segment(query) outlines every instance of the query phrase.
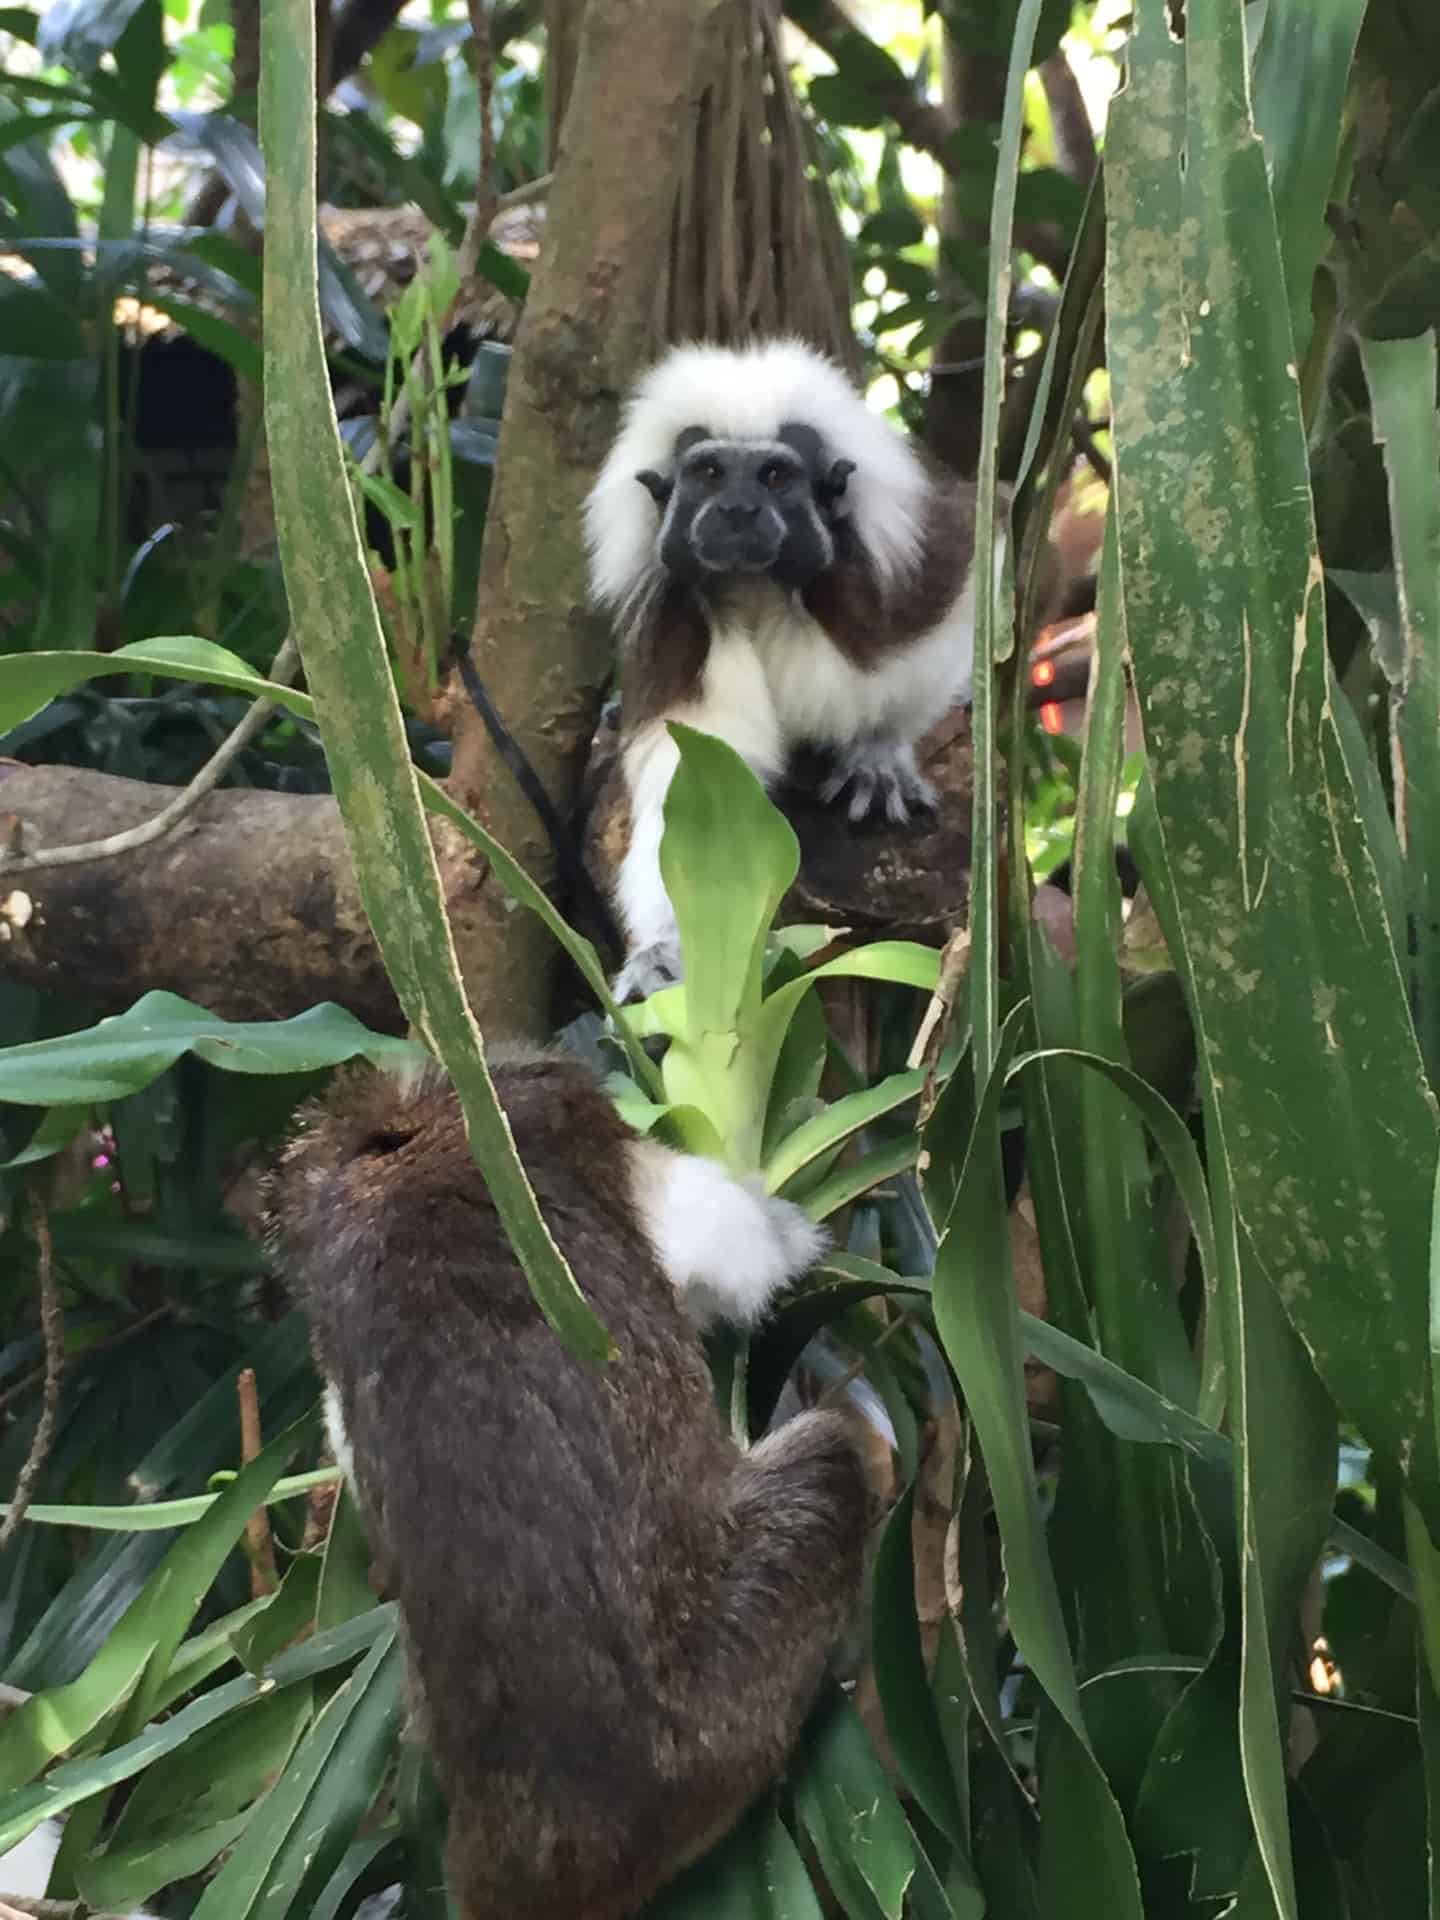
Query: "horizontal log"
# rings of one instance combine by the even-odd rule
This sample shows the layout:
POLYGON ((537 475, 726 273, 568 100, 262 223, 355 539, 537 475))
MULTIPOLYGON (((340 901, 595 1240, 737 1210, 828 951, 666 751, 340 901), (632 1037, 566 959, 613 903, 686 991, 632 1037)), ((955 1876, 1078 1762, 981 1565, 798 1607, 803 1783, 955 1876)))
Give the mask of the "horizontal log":
MULTIPOLYGON (((227 788, 208 795, 163 838, 108 858, 46 869, 9 868, 0 853, 0 976, 96 1001, 105 1012, 125 1007, 149 989, 166 988, 231 1019, 284 1019, 324 999, 337 1001, 374 1028, 395 1031, 404 1025, 359 900, 338 811, 330 797, 227 788)), ((83 769, 0 762, 0 846, 25 855, 138 827, 175 796, 170 789, 83 769)))

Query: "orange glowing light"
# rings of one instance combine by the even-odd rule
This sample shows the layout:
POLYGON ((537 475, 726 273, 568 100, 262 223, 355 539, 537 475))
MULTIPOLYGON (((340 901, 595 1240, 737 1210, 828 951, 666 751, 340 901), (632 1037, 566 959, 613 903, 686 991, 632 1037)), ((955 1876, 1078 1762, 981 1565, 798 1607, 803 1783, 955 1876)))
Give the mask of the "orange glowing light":
POLYGON ((1053 735, 1063 732, 1063 715, 1061 705, 1055 702, 1045 702, 1039 709, 1041 723, 1046 732, 1053 735))
POLYGON ((1047 686, 1053 683, 1056 677, 1054 663, 1048 660, 1043 660, 1032 663, 1032 683, 1036 686, 1047 686))

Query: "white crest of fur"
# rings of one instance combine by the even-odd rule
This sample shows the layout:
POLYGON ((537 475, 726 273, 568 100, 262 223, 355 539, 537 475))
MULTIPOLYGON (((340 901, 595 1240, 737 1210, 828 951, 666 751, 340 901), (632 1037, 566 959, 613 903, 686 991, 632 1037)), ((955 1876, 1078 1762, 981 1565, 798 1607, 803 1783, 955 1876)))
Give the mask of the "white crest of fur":
POLYGON ((920 558, 923 511, 929 484, 923 465, 902 436, 872 409, 840 369, 799 339, 782 339, 739 349, 700 344, 675 347, 641 380, 627 403, 621 431, 604 463, 585 506, 585 528, 594 598, 602 605, 619 610, 635 599, 653 572, 658 518, 655 504, 634 476, 643 469, 670 471, 676 438, 688 427, 699 426, 718 439, 771 441, 785 422, 802 422, 819 433, 830 458, 854 462, 844 499, 851 519, 883 586, 910 573, 920 558))
POLYGON ((641 1139, 629 1144, 633 1196, 643 1229, 692 1320, 702 1327, 717 1319, 744 1327, 761 1320, 777 1292, 812 1266, 827 1243, 827 1236, 794 1204, 767 1194, 758 1178, 740 1179, 716 1162, 641 1139))

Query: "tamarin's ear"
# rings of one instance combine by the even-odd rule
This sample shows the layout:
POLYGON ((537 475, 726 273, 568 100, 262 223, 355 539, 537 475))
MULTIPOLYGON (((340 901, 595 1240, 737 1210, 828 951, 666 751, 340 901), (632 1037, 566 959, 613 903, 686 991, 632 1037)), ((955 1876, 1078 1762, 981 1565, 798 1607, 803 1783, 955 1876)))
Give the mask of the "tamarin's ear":
POLYGON ((635 477, 655 501, 656 505, 663 510, 669 499, 673 490, 673 481, 654 470, 640 470, 635 477))
POLYGON ((816 498, 819 505, 827 510, 836 506, 845 493, 849 476, 856 468, 856 462, 840 457, 832 463, 828 471, 816 484, 816 498))

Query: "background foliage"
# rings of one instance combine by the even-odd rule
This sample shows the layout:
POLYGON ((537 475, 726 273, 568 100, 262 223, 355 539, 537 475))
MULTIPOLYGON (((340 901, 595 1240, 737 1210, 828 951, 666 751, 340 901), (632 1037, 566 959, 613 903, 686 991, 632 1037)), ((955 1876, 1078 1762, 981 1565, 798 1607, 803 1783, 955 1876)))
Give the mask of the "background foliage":
MULTIPOLYGON (((1037 531, 1086 505, 1107 514, 1083 744, 1036 728, 1005 604, 981 604, 972 918, 944 961, 944 1018, 913 1043, 942 962, 905 942, 877 942, 824 965, 815 929, 764 940, 798 858, 793 835, 731 755, 692 735, 669 809, 670 872, 710 877, 677 897, 691 973, 612 1041, 592 1013, 572 1026, 635 1123, 755 1169, 837 1230, 834 1255, 748 1346, 716 1346, 716 1387, 739 1436, 762 1431, 791 1375, 854 1379, 892 1435, 897 1498, 876 1548, 862 1682, 823 1700, 787 1782, 660 1905, 681 1914, 1339 1920, 1440 1914, 1440 1466, 1436 1414, 1440 737, 1440 24, 1395 0, 1275 0, 856 8, 795 0, 788 49, 849 242, 857 329, 874 395, 955 464, 1015 483, 1019 604, 1032 604, 1037 531), (865 1058, 819 986, 842 975, 871 982, 865 1058), (1030 903, 1049 877, 1065 885, 1062 920, 1030 903)), ((370 911, 407 1013, 458 1075, 545 1307, 573 1339, 597 1338, 487 1123, 488 1077, 448 949, 421 805, 444 812, 555 932, 604 1005, 596 954, 438 785, 449 746, 428 702, 443 637, 471 622, 505 356, 448 336, 446 259, 389 315, 323 244, 317 265, 324 348, 355 467, 322 491, 272 426, 280 541, 239 539, 262 445, 254 384, 266 355, 329 438, 320 333, 309 333, 305 143, 258 146, 254 15, 180 0, 70 0, 0 12, 0 718, 7 757, 184 782, 262 689, 276 704, 227 777, 346 797, 359 757, 386 774, 386 838, 346 813, 370 911), (409 602, 380 629, 361 578, 349 498, 409 602), (309 694, 265 680, 296 620, 309 694), (312 607, 331 591, 354 596, 326 651, 312 607), (404 399, 427 459, 398 463, 395 401, 404 399), (264 314, 253 230, 269 220, 264 314)), ((331 1004, 284 1022, 233 1023, 162 993, 107 1021, 79 997, 18 986, 1 972, 0 1486, 16 1486, 42 1423, 51 1436, 0 1580, 0 1849, 68 1810, 50 1893, 106 1911, 347 1916, 389 1887, 407 1914, 438 1914, 443 1812, 402 1718, 394 1614, 374 1601, 359 1520, 320 1469, 306 1343, 255 1237, 254 1175, 297 1104, 342 1059, 405 1049, 331 1004)), ((457 245, 482 150, 470 18, 440 1, 392 13, 357 55, 351 9, 336 11, 320 140, 321 196, 340 205, 415 204, 457 245)), ((526 189, 547 167, 546 33, 521 6, 494 11, 493 190, 526 189)), ((273 0, 266 83, 300 126, 312 91, 273 51, 288 16, 273 0)), ((492 246, 479 270, 522 299, 525 269, 492 246)))

